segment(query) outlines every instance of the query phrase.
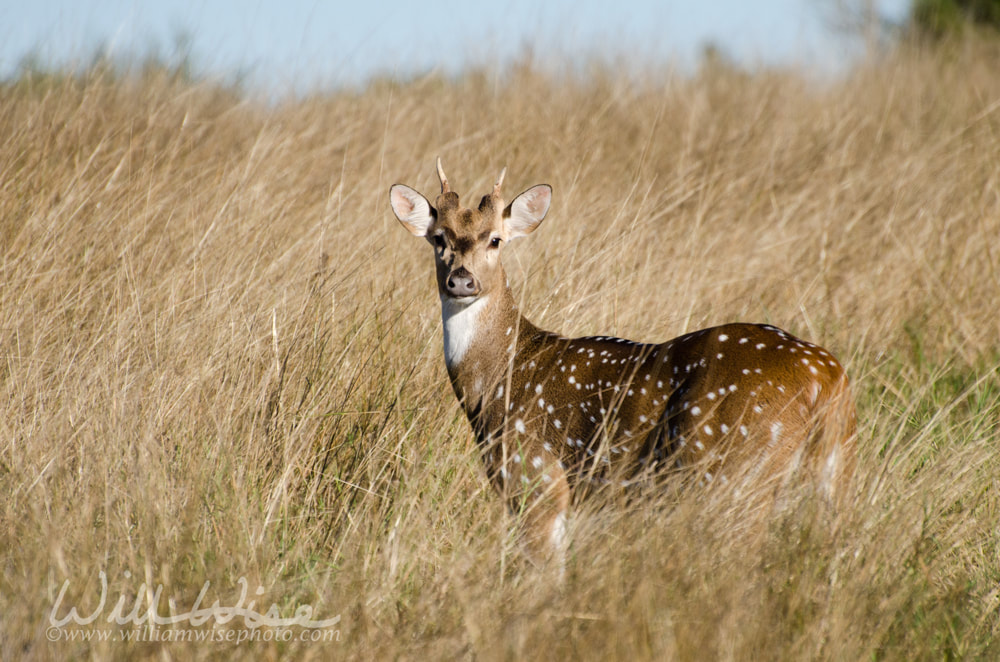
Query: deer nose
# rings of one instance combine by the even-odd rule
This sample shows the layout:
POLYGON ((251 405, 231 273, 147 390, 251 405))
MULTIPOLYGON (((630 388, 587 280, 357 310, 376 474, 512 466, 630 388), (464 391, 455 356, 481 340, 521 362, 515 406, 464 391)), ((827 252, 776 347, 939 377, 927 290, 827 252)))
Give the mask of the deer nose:
POLYGON ((463 297, 474 296, 480 294, 480 287, 478 282, 471 272, 470 272, 463 266, 450 273, 446 283, 448 295, 458 298, 463 297))

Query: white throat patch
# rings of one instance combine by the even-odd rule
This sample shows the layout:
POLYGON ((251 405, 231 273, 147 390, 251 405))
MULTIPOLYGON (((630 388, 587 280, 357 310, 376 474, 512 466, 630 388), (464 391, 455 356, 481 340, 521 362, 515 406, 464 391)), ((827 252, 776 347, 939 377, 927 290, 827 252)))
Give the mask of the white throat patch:
POLYGON ((442 297, 442 314, 445 362, 449 369, 453 369, 459 365, 473 341, 479 329, 479 318, 488 301, 488 297, 480 297, 469 303, 462 303, 450 298, 442 297))

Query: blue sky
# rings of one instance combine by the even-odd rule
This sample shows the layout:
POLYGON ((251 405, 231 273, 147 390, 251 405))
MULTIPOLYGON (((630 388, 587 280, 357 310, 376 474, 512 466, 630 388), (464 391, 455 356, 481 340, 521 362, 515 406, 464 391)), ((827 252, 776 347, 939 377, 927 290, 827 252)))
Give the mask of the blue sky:
MULTIPOLYGON (((248 74, 250 83, 278 92, 361 82, 373 75, 410 75, 433 69, 455 71, 470 64, 503 64, 529 47, 539 56, 623 55, 641 62, 676 62, 680 67, 693 63, 704 44, 710 41, 744 64, 775 63, 834 70, 849 58, 846 41, 828 28, 839 0, 704 1, 646 0, 496 0, 487 3, 468 0, 426 0, 416 3, 388 0, 325 2, 318 0, 152 0, 35 0, 0 0, 0 76, 9 77, 29 52, 48 64, 81 63, 101 44, 118 57, 156 52, 170 58, 179 34, 187 36, 198 69, 221 75, 238 71, 248 74)), ((910 0, 875 1, 881 14, 897 18, 904 15, 910 0)), ((838 4, 863 5, 863 0, 838 4)))

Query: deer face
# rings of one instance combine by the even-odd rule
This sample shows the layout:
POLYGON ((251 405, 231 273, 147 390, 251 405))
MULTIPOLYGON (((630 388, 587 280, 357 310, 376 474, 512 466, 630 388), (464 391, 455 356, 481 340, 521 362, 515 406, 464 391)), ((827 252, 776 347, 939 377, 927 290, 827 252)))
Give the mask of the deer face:
POLYGON ((551 200, 551 188, 547 185, 534 186, 516 197, 510 205, 504 207, 500 190, 505 170, 500 175, 492 193, 483 197, 476 209, 461 207, 457 193, 451 191, 438 160, 438 170, 442 183, 442 190, 433 207, 420 193, 399 183, 390 189, 391 206, 398 220, 414 235, 426 238, 434 249, 439 293, 443 300, 468 303, 489 295, 496 288, 505 286, 505 278, 500 259, 500 250, 506 242, 532 232, 544 218, 551 200))

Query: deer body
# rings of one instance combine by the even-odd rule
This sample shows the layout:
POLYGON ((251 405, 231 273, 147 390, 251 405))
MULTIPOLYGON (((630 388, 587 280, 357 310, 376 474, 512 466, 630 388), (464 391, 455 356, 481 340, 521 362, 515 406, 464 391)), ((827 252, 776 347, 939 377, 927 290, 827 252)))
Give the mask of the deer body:
POLYGON ((705 484, 750 474, 760 480, 780 479, 801 466, 813 470, 822 489, 831 496, 841 491, 853 472, 855 416, 845 373, 838 361, 824 349, 768 325, 730 324, 691 333, 657 345, 609 337, 567 338, 538 328, 519 313, 499 258, 500 244, 533 231, 547 212, 552 190, 544 184, 527 190, 505 208, 499 193, 504 173, 476 210, 459 207, 457 194, 452 193, 438 161, 442 192, 433 207, 417 191, 401 185, 392 186, 390 197, 395 215, 413 234, 426 237, 434 245, 443 322, 446 366, 455 394, 468 417, 482 451, 489 478, 521 520, 528 551, 542 557, 562 554, 567 510, 581 483, 625 483, 665 468, 686 467, 705 484))

